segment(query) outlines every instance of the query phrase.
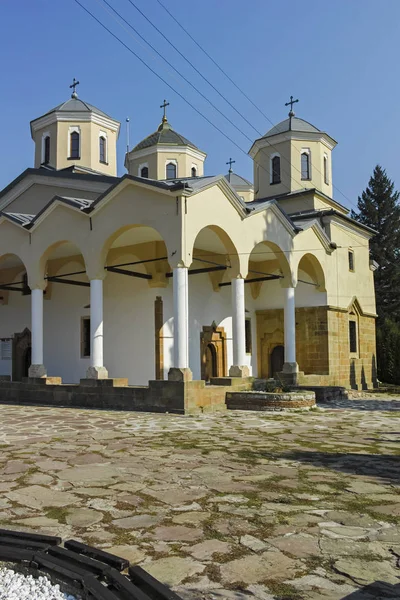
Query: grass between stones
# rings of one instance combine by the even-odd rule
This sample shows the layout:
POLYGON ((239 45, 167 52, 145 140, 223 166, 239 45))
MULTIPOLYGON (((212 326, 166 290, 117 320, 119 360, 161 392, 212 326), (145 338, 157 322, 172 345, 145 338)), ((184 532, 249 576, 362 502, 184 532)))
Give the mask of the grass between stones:
POLYGON ((293 585, 285 583, 272 579, 267 579, 262 582, 267 587, 276 600, 305 600, 305 596, 296 588, 293 585))

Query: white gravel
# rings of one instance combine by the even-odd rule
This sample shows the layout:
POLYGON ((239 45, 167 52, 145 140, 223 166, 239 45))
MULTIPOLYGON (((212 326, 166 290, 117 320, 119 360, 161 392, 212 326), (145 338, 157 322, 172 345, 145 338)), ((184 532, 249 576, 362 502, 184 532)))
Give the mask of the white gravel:
POLYGON ((7 568, 0 568, 0 600, 77 600, 74 596, 61 592, 59 584, 53 585, 47 577, 43 576, 35 578, 31 575, 24 575, 7 568))

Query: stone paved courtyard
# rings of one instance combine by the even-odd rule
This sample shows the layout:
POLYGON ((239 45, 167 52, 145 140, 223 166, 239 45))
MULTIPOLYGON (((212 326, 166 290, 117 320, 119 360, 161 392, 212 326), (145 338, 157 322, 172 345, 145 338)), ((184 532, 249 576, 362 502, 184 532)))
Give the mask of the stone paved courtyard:
POLYGON ((195 417, 0 405, 0 527, 33 530, 75 538, 107 549, 139 564, 162 581, 172 586, 184 599, 279 599, 284 600, 400 598, 400 401, 395 399, 360 399, 341 402, 304 413, 268 413, 233 412, 195 417))

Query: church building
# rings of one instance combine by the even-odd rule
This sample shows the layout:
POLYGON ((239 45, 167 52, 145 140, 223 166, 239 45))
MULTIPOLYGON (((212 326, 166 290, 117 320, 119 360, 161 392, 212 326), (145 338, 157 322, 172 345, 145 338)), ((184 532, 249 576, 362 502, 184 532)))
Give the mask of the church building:
POLYGON ((349 218, 348 210, 333 198, 332 154, 337 142, 323 130, 294 115, 292 102, 289 116, 255 141, 248 152, 254 164, 253 183, 233 172, 231 159, 227 175, 209 175, 206 166, 206 152, 174 129, 164 111, 159 127, 125 154, 125 175, 117 176, 117 142, 121 123, 77 96, 74 81, 72 97, 29 123, 34 144, 34 166, 28 168, 0 192, 0 376, 17 381, 59 376, 64 384, 126 378, 130 386, 148 386, 150 381, 215 381, 220 378, 277 377, 303 385, 337 385, 359 389, 373 387, 376 379, 374 269, 378 266, 369 259, 369 241, 375 232, 349 218))

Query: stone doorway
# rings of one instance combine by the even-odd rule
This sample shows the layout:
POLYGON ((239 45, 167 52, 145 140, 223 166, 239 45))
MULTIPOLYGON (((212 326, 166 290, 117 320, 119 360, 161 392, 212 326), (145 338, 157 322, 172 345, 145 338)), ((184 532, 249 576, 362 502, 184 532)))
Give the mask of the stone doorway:
POLYGON ((217 327, 215 322, 210 326, 204 326, 200 335, 201 378, 207 382, 213 377, 224 377, 227 373, 227 362, 226 335, 223 327, 217 327))
POLYGON ((271 353, 270 362, 270 373, 271 377, 275 377, 277 373, 281 372, 283 368, 284 362, 284 345, 278 345, 273 348, 271 353))
POLYGON ((17 333, 14 334, 12 346, 12 381, 22 381, 23 377, 28 377, 28 371, 31 364, 31 331, 26 327, 23 332, 17 333))

